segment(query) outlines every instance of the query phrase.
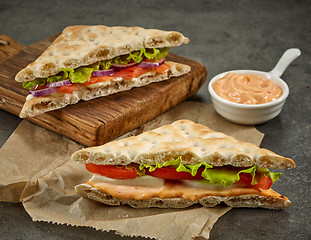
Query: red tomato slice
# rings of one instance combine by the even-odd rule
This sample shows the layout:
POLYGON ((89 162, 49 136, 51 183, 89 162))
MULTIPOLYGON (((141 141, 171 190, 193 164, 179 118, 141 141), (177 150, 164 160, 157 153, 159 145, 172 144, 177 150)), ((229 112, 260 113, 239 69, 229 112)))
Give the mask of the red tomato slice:
POLYGON ((150 172, 146 170, 146 174, 148 174, 152 176, 165 179, 180 180, 197 180, 202 179, 201 172, 202 174, 203 169, 199 169, 196 175, 197 176, 192 176, 190 173, 186 172, 177 172, 175 168, 165 167, 161 167, 163 168, 158 168, 151 172, 150 172))
POLYGON ((251 183, 252 179, 252 176, 248 173, 240 173, 240 180, 237 182, 235 183, 239 184, 248 185, 246 186, 252 187, 251 183))
POLYGON ((126 79, 127 78, 135 78, 147 72, 148 70, 148 68, 143 68, 138 66, 134 66, 132 67, 126 68, 119 71, 112 75, 114 77, 121 77, 126 79))
POLYGON ((91 76, 90 81, 82 83, 81 85, 85 86, 96 83, 100 82, 104 82, 112 79, 115 77, 109 76, 94 76, 96 77, 92 77, 91 76))
POLYGON ((246 173, 241 173, 240 176, 240 180, 237 182, 235 183, 240 184, 246 185, 253 188, 254 188, 266 190, 270 189, 273 183, 273 182, 269 176, 267 177, 262 176, 258 184, 254 185, 251 185, 252 178, 250 174, 246 173))
POLYGON ((74 92, 72 91, 79 90, 79 88, 77 84, 71 84, 73 85, 62 86, 58 88, 57 89, 58 92, 70 93, 71 94, 74 92))
POLYGON ((254 185, 255 188, 259 188, 265 190, 266 190, 270 189, 273 183, 273 182, 269 176, 267 177, 262 177, 258 184, 254 185))
POLYGON ((93 173, 96 173, 110 178, 117 179, 132 179, 136 178, 137 174, 136 170, 134 168, 128 169, 127 169, 123 166, 102 165, 97 165, 90 163, 86 164, 85 164, 87 170, 93 173))
POLYGON ((165 63, 161 65, 160 66, 155 68, 155 69, 159 74, 163 74, 167 72, 170 68, 171 67, 167 64, 165 63))

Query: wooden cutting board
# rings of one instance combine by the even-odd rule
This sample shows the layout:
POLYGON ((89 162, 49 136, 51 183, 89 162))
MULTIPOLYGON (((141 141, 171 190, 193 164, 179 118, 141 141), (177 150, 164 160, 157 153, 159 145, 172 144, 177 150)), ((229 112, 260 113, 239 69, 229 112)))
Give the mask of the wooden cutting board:
MULTIPOLYGON (((196 93, 206 80, 207 72, 205 67, 200 63, 190 59, 170 53, 166 59, 186 64, 191 65, 191 72, 183 76, 138 88, 89 101, 81 101, 77 104, 68 106, 62 109, 49 112, 27 119, 32 122, 43 127, 68 137, 86 146, 94 146, 103 144, 132 130, 140 126, 172 108, 196 93)), ((9 57, 4 60, 0 59, 0 108, 18 116, 28 94, 28 90, 23 89, 20 83, 14 80, 16 73, 35 60, 50 44, 57 36, 56 35, 44 40, 22 48, 22 46, 7 35, 0 35, 0 58, 9 57)))

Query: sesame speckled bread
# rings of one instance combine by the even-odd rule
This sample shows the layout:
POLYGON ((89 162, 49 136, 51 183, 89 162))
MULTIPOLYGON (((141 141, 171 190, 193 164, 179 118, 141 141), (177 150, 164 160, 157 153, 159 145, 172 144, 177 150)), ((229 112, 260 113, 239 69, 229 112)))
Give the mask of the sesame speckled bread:
POLYGON ((31 117, 45 112, 54 110, 62 108, 68 105, 77 103, 78 101, 83 100, 87 101, 96 98, 105 96, 119 92, 129 90, 135 87, 141 87, 149 84, 154 82, 158 82, 166 80, 172 77, 182 76, 190 71, 190 66, 170 61, 165 62, 171 67, 169 71, 165 73, 160 75, 155 72, 149 72, 134 79, 130 79, 126 80, 122 79, 116 79, 97 84, 93 84, 83 87, 81 85, 79 91, 75 91, 74 94, 59 93, 46 96, 38 97, 34 97, 26 101, 19 115, 22 118, 31 117))
POLYGON ((144 48, 152 48, 173 47, 178 46, 184 43, 189 43, 189 39, 183 36, 181 33, 173 31, 165 31, 154 29, 146 29, 139 27, 120 27, 122 26, 110 27, 100 25, 92 26, 81 25, 77 26, 68 26, 59 36, 42 54, 36 61, 30 64, 16 75, 15 80, 19 82, 34 80, 36 78, 44 78, 59 73, 62 67, 67 68, 75 68, 92 64, 96 62, 113 58, 117 56, 130 53, 130 52, 144 48))
POLYGON ((182 156, 182 162, 185 164, 196 164, 204 161, 209 164, 215 166, 219 166, 230 165, 238 167, 247 167, 255 165, 266 168, 283 169, 287 169, 296 167, 294 161, 276 154, 266 149, 260 148, 253 144, 239 141, 232 137, 220 132, 216 132, 203 125, 195 123, 189 120, 180 120, 171 124, 134 136, 116 141, 110 142, 104 145, 79 150, 72 155, 72 160, 87 163, 92 163, 100 165, 126 165, 132 163, 153 165, 157 162, 161 163, 182 156))

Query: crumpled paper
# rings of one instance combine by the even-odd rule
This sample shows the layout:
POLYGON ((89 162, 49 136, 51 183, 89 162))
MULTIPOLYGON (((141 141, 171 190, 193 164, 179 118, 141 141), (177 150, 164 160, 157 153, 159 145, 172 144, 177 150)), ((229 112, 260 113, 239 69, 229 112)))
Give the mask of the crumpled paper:
MULTIPOLYGON (((87 181, 92 176, 81 164, 71 161, 70 157, 72 153, 82 148, 83 146, 65 137, 24 120, 10 137, 0 150, 0 201, 17 202, 21 201, 25 209, 34 221, 42 221, 79 226, 88 226, 104 231, 114 231, 123 236, 140 236, 161 239, 191 239, 197 236, 207 240, 211 230, 217 219, 231 209, 230 207, 220 206, 209 208, 194 206, 184 209, 159 209, 155 208, 145 209, 136 209, 126 206, 113 207, 81 197, 75 193, 74 186, 87 181)), ((195 102, 185 102, 166 113, 138 128, 120 137, 122 138, 137 134, 172 122, 181 119, 188 119, 205 125, 217 131, 221 131, 238 139, 259 145, 264 135, 253 127, 236 125, 227 121, 217 114, 211 104, 207 104, 195 102)))

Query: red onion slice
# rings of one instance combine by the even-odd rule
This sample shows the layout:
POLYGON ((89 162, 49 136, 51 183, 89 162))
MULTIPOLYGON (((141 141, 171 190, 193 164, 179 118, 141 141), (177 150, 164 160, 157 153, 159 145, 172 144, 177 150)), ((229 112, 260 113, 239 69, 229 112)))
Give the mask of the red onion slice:
POLYGON ((50 88, 46 88, 37 90, 32 90, 28 91, 35 97, 39 97, 44 96, 51 94, 56 91, 56 88, 54 87, 48 87, 50 88))
POLYGON ((140 64, 139 62, 139 67, 157 67, 161 65, 165 62, 165 58, 162 58, 160 59, 156 62, 152 62, 142 61, 140 64))
POLYGON ((132 67, 139 64, 140 63, 133 62, 132 63, 126 64, 116 64, 112 63, 111 66, 113 69, 119 70, 127 68, 132 67))
POLYGON ((110 69, 106 70, 102 70, 96 71, 92 73, 92 76, 107 76, 111 75, 115 73, 115 70, 113 69, 110 69))
POLYGON ((72 85, 72 82, 68 79, 65 80, 56 82, 46 84, 47 87, 59 87, 63 86, 72 85))

